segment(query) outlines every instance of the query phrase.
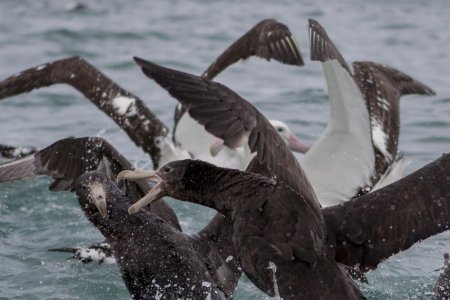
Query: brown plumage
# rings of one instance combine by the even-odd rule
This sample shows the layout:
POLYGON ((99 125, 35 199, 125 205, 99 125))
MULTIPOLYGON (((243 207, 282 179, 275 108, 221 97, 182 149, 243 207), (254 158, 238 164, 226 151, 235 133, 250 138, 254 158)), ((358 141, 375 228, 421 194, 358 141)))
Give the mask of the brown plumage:
POLYGON ((347 265, 353 265, 357 264, 365 271, 375 268, 383 260, 394 254, 407 249, 417 242, 449 229, 450 223, 450 179, 448 175, 450 171, 450 154, 446 154, 440 158, 398 181, 386 187, 340 205, 322 209, 327 228, 330 245, 336 248, 336 260, 347 265))
POLYGON ((233 242, 237 250, 244 271, 256 286, 270 295, 274 295, 277 288, 281 297, 285 299, 296 299, 300 296, 315 299, 329 299, 335 297, 336 290, 340 291, 340 296, 349 299, 359 298, 363 295, 335 261, 326 244, 326 233, 320 208, 313 190, 294 156, 269 122, 249 103, 223 85, 181 72, 164 68, 143 60, 135 58, 136 62, 142 67, 145 74, 153 79, 188 108, 188 113, 199 122, 211 133, 224 140, 225 145, 232 147, 242 146, 247 140, 250 150, 257 153, 245 172, 220 168, 203 162, 187 160, 170 163, 154 174, 161 179, 160 184, 147 195, 146 199, 154 199, 167 195, 183 200, 201 204, 214 208, 231 219, 233 223, 233 242), (325 286, 320 289, 310 288, 315 282, 322 282, 325 286))
POLYGON ((285 64, 303 66, 304 64, 301 54, 295 39, 287 26, 273 19, 265 19, 258 23, 230 46, 203 72, 202 77, 208 79, 212 79, 229 66, 241 59, 246 59, 252 56, 263 58, 269 61, 273 59, 285 64))
MULTIPOLYGON (((69 138, 58 141, 30 156, 4 164, 0 165, 0 183, 45 175, 53 177, 54 181, 50 186, 50 190, 58 190, 75 191, 80 177, 92 171, 102 173, 97 175, 103 178, 102 182, 115 182, 118 173, 125 170, 134 170, 133 166, 111 145, 105 139, 94 137, 96 138, 69 138)), ((197 235, 190 236, 183 234, 176 215, 170 206, 163 201, 159 201, 146 208, 146 212, 152 215, 152 220, 158 219, 152 230, 157 230, 159 225, 170 233, 170 238, 187 240, 192 256, 201 256, 201 265, 197 268, 208 270, 208 277, 212 278, 213 284, 223 291, 228 298, 232 297, 239 278, 242 272, 237 259, 228 259, 236 255, 231 239, 231 224, 229 220, 218 213, 197 235)), ((127 200, 127 207, 136 201, 149 191, 149 186, 146 182, 140 181, 135 183, 128 182, 121 186, 127 200)), ((127 238, 120 242, 116 235, 114 244, 122 246, 121 253, 140 253, 148 250, 128 248, 120 243, 127 243, 127 238)), ((158 244, 154 244, 154 251, 168 252, 167 248, 158 250, 158 244)), ((170 269, 163 275, 170 278, 170 269)), ((161 258, 153 257, 149 261, 156 261, 161 258)), ((142 238, 151 240, 151 236, 142 238)), ((168 241, 160 240, 163 244, 168 241)), ((140 231, 136 228, 131 230, 140 231)))
MULTIPOLYGON (((400 100, 401 96, 414 94, 427 95, 434 95, 435 93, 431 88, 396 69, 388 66, 371 62, 354 62, 353 65, 355 81, 359 86, 366 103, 370 118, 370 122, 372 130, 372 135, 376 127, 382 128, 388 138, 386 140, 386 150, 380 149, 374 143, 374 149, 376 157, 375 166, 375 174, 383 174, 395 160, 398 149, 398 142, 400 130, 400 100)), ((373 181, 379 180, 376 175, 373 179, 373 181)))
POLYGON ((127 208, 134 200, 124 196, 114 183, 101 173, 85 173, 79 178, 76 188, 79 204, 89 221, 104 235, 111 246, 123 279, 133 299, 179 299, 183 298, 198 299, 219 299, 218 286, 208 270, 203 253, 196 251, 190 237, 182 233, 153 213, 143 211, 139 214, 131 216, 127 213, 127 208))

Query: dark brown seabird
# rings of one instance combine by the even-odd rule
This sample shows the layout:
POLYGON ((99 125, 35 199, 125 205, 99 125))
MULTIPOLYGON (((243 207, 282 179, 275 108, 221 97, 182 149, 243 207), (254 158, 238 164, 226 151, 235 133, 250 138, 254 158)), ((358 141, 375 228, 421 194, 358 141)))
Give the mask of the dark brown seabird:
MULTIPOLYGON (((210 132, 223 140, 226 145, 232 148, 240 146, 247 142, 252 152, 257 152, 245 173, 234 170, 219 168, 203 162, 187 160, 166 165, 156 177, 149 176, 159 182, 143 200, 130 207, 130 212, 135 212, 147 201, 158 199, 166 194, 176 198, 202 204, 215 209, 231 219, 233 223, 233 241, 244 272, 259 289, 272 296, 277 293, 284 299, 296 299, 300 296, 313 299, 332 298, 336 290, 340 290, 342 297, 350 299, 361 298, 362 294, 335 261, 326 244, 326 230, 320 207, 313 190, 297 161, 282 139, 268 121, 249 103, 223 85, 184 73, 160 67, 135 57, 136 62, 142 67, 145 74, 152 78, 188 108, 188 113, 210 132), (317 280, 327 282, 326 287, 319 289, 309 289, 317 280)), ((145 173, 124 172, 117 178, 136 179, 147 178, 145 173)))
POLYGON ((191 237, 183 234, 175 228, 155 215, 144 211, 132 216, 128 214, 127 210, 132 201, 123 195, 114 182, 101 173, 85 173, 79 178, 76 188, 76 192, 80 206, 88 219, 106 238, 112 248, 123 279, 133 299, 220 299, 218 288, 209 271, 204 261, 203 253, 197 251, 191 237))
POLYGON ((233 238, 243 269, 255 285, 272 296, 278 290, 280 296, 286 299, 297 299, 301 297, 319 299, 348 299, 363 297, 360 292, 342 271, 337 263, 341 263, 351 266, 359 264, 363 270, 373 269, 384 259, 411 246, 416 242, 448 229, 450 222, 450 195, 448 174, 450 170, 450 155, 446 155, 394 184, 341 205, 320 210, 313 191, 298 163, 265 118, 250 104, 225 86, 185 73, 161 67, 141 59, 136 58, 144 73, 162 86, 174 97, 188 108, 189 114, 232 148, 247 142, 256 155, 246 172, 216 167, 205 162, 188 160, 171 163, 152 173, 134 172, 125 172, 118 175, 118 179, 148 179, 157 183, 143 199, 129 208, 130 213, 136 212, 144 205, 167 195, 183 200, 208 206, 221 212, 233 221, 233 238), (211 122, 220 116, 220 122, 211 122))
MULTIPOLYGON (((188 143, 190 138, 206 133, 202 127, 200 132, 195 128, 188 128, 182 131, 190 133, 188 137, 179 136, 177 129, 180 121, 185 120, 188 116, 183 117, 182 109, 176 108, 173 139, 168 127, 153 114, 139 97, 125 90, 81 57, 71 57, 65 59, 43 64, 36 67, 22 71, 0 82, 0 100, 40 88, 57 84, 64 84, 72 86, 112 119, 124 130, 133 142, 151 157, 154 169, 158 169, 162 165, 172 160, 189 158, 198 154, 190 149, 191 144, 198 144, 197 140, 188 143)), ((268 19, 260 22, 223 52, 207 69, 204 73, 205 78, 211 79, 232 64, 241 59, 246 59, 253 55, 269 60, 273 59, 285 64, 303 66, 303 61, 294 37, 287 26, 272 19, 268 19)), ((204 150, 210 156, 209 147, 205 144, 204 150)), ((185 125, 197 124, 193 121, 185 125)), ((210 157, 215 164, 214 157, 210 157)))
MULTIPOLYGON (((227 298, 232 298, 236 286, 241 273, 234 249, 231 239, 231 222, 219 213, 202 230, 195 235, 190 236, 181 232, 177 217, 172 208, 163 201, 150 205, 146 211, 151 217, 156 232, 160 227, 168 236, 167 243, 153 243, 141 245, 141 249, 134 249, 123 245, 128 245, 128 239, 115 239, 112 248, 115 258, 133 253, 154 252, 156 256, 164 252, 169 253, 173 250, 188 251, 183 249, 188 241, 190 256, 202 258, 201 263, 192 272, 205 269, 209 271, 207 277, 213 278, 211 284, 222 290, 227 298), (169 244, 172 240, 181 239, 179 247, 175 242, 170 248, 165 247, 169 244)), ((54 181, 49 188, 54 191, 75 191, 77 187, 77 180, 86 173, 94 171, 104 174, 100 176, 114 182, 118 173, 125 170, 134 170, 133 166, 111 145, 101 138, 69 138, 58 141, 30 156, 0 165, 0 183, 44 175, 53 177, 54 181)), ((127 207, 143 196, 150 190, 147 183, 141 181, 131 184, 127 182, 123 188, 127 201, 127 207)), ((96 204, 100 211, 107 211, 105 203, 101 202, 96 204)), ((159 278, 171 276, 171 268, 159 278)), ((147 264, 159 259, 158 257, 148 258, 147 264)), ((110 237, 106 236, 106 241, 110 242, 110 237)), ((151 240, 151 236, 143 237, 151 240)), ((137 276, 144 276, 140 272, 137 276)))

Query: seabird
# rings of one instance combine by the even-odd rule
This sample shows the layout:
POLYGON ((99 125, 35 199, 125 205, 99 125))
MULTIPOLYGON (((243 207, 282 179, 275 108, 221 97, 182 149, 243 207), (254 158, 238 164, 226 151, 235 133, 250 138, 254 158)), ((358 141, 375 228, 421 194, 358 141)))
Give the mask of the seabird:
POLYGON ((132 216, 128 214, 127 210, 132 201, 127 197, 123 196, 116 184, 101 173, 85 173, 80 177, 76 188, 76 192, 80 206, 91 223, 100 230, 110 244, 119 267, 123 279, 133 299, 220 299, 218 288, 210 274, 201 252, 197 252, 190 238, 152 213, 143 212, 132 216))
POLYGON ((433 293, 436 298, 442 300, 446 300, 450 299, 450 277, 449 258, 450 258, 448 253, 444 253, 444 265, 439 269, 435 271, 440 271, 440 275, 434 287, 433 288, 433 293))
POLYGON ((251 104, 223 85, 185 73, 162 67, 135 57, 145 74, 153 79, 188 109, 188 113, 201 124, 205 125, 220 114, 224 121, 220 126, 207 127, 208 131, 223 140, 225 144, 233 148, 246 143, 256 155, 245 172, 217 167, 205 162, 190 160, 172 162, 156 171, 151 173, 127 171, 119 174, 118 179, 140 180, 147 179, 157 183, 145 197, 129 208, 129 213, 134 213, 147 204, 167 195, 182 200, 215 208, 233 221, 233 239, 243 270, 257 287, 272 296, 278 291, 281 297, 287 299, 310 298, 314 299, 339 297, 347 299, 361 298, 362 294, 342 270, 338 262, 351 266, 359 264, 363 270, 373 269, 384 259, 411 246, 416 242, 448 229, 450 222, 450 195, 448 174, 450 170, 450 155, 446 155, 394 184, 346 203, 321 210, 313 189, 297 161, 268 121, 251 104))
MULTIPOLYGON (((351 299, 360 298, 361 294, 357 288, 335 261, 326 244, 326 230, 320 207, 313 190, 297 161, 282 139, 269 122, 249 103, 223 85, 184 73, 160 67, 140 59, 134 58, 145 74, 153 79, 186 106, 190 115, 203 125, 220 116, 223 121, 215 126, 205 127, 208 131, 224 141, 225 145, 234 148, 239 147, 248 142, 250 150, 257 153, 245 172, 217 167, 204 162, 187 160, 170 163, 148 178, 158 181, 152 191, 128 210, 133 213, 148 202, 167 195, 175 198, 205 205, 217 210, 233 221, 233 241, 243 269, 249 278, 259 289, 272 296, 278 291, 280 297, 284 299, 296 299, 300 296, 313 299, 329 297, 339 290, 342 296, 351 299), (326 283, 323 289, 309 289, 318 279, 323 279, 326 283)), ((120 173, 118 178, 133 179, 146 178, 146 173, 120 173)))
MULTIPOLYGON (((72 57, 48 63, 42 64, 34 68, 28 69, 6 79, 0 83, 0 99, 2 99, 54 84, 66 84, 75 88, 101 110, 116 122, 128 135, 135 144, 149 154, 152 160, 154 169, 174 160, 194 157, 210 161, 216 164, 225 165, 244 169, 250 160, 247 152, 243 149, 228 149, 214 158, 210 153, 210 145, 215 139, 187 115, 183 114, 183 109, 177 107, 173 137, 168 127, 159 120, 148 108, 140 98, 121 87, 85 60, 79 57, 72 57), (202 140, 212 141, 206 143, 202 140)), ((223 52, 208 68, 202 75, 206 78, 211 79, 234 62, 255 55, 269 60, 273 59, 288 64, 302 66, 303 62, 301 55, 294 38, 287 26, 272 19, 268 19, 260 22, 223 52)), ((297 143, 292 144, 294 151, 299 142, 293 135, 290 140, 297 140, 297 143)))
MULTIPOLYGON (((50 190, 57 191, 75 191, 77 187, 77 180, 86 173, 95 171, 106 175, 97 175, 103 178, 108 178, 108 182, 114 182, 118 173, 125 170, 134 170, 133 166, 111 145, 102 138, 94 137, 87 138, 69 138, 58 141, 32 155, 0 165, 0 183, 46 175, 53 177, 54 181, 50 186, 50 190)), ((150 206, 146 211, 151 217, 154 226, 158 226, 167 231, 170 226, 168 244, 171 238, 180 239, 189 243, 191 254, 201 257, 203 265, 197 268, 208 270, 208 275, 213 281, 212 285, 222 290, 227 298, 232 298, 236 286, 241 273, 237 259, 229 259, 236 256, 232 241, 231 224, 229 220, 220 214, 216 215, 202 230, 195 235, 190 236, 182 233, 177 217, 172 208, 163 201, 150 206)), ((122 188, 128 203, 126 207, 143 196, 150 190, 147 183, 141 181, 131 184, 127 182, 122 188)), ((152 244, 156 255, 160 253, 171 253, 167 247, 158 251, 159 244, 152 244)), ((175 249, 184 246, 185 244, 172 245, 175 249)), ((111 244, 113 252, 117 253, 114 245, 117 241, 111 244)), ((148 259, 158 260, 160 258, 154 257, 148 259)), ((97 204, 102 206, 105 211, 105 204, 97 204)), ((111 242, 106 234, 107 243, 111 242)), ((123 255, 127 249, 121 249, 123 255)), ((166 272, 163 276, 170 276, 166 272)), ((136 251, 130 248, 129 252, 136 251)), ((128 238, 122 242, 126 243, 128 238)))
POLYGON ((402 95, 415 94, 433 95, 434 91, 426 85, 391 67, 371 62, 353 62, 354 74, 324 29, 317 21, 309 19, 309 29, 312 61, 321 61, 327 85, 330 101, 330 120, 324 133, 303 158, 301 162, 304 169, 315 190, 319 200, 324 207, 338 204, 348 200, 355 196, 380 187, 400 178, 402 175, 391 171, 395 170, 401 172, 405 162, 401 161, 396 162, 400 121, 399 116, 399 100, 402 95), (386 183, 380 182, 381 178, 386 183))

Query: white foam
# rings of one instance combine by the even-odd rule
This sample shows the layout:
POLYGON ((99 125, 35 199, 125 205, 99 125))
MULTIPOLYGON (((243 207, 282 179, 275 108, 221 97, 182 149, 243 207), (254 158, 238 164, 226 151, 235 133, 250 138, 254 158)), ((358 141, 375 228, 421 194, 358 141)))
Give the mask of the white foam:
MULTIPOLYGON (((135 99, 133 98, 120 95, 119 95, 113 99, 112 100, 112 104, 116 110, 120 115, 124 115, 129 110, 130 106, 134 105, 135 103, 135 99)), ((135 107, 132 108, 135 110, 135 107)))

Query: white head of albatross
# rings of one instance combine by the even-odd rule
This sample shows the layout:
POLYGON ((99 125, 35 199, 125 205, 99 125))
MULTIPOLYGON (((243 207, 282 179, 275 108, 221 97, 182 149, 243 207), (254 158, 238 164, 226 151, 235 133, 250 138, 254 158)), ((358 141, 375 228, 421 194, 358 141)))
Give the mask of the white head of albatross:
POLYGON ((309 145, 304 144, 298 137, 293 134, 287 124, 281 121, 277 120, 269 120, 269 121, 286 143, 292 151, 298 152, 301 153, 305 153, 309 150, 311 146, 309 145))

